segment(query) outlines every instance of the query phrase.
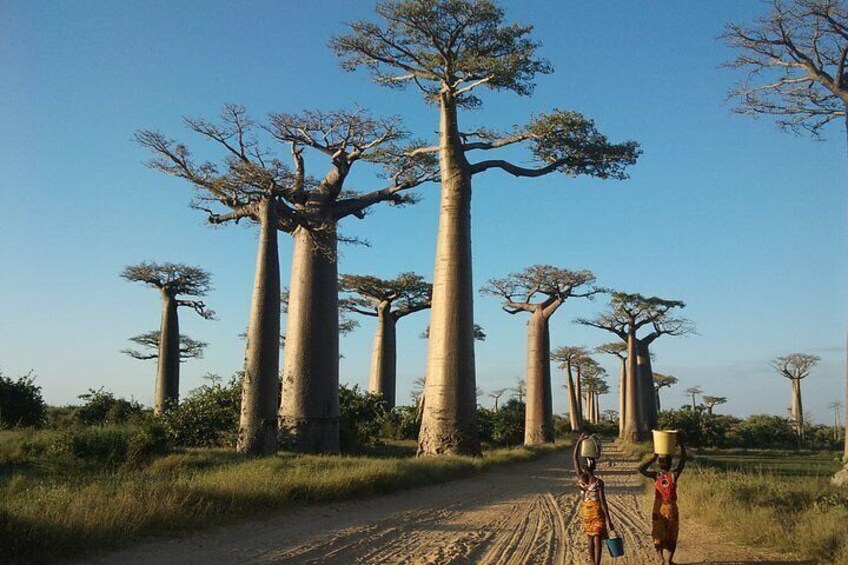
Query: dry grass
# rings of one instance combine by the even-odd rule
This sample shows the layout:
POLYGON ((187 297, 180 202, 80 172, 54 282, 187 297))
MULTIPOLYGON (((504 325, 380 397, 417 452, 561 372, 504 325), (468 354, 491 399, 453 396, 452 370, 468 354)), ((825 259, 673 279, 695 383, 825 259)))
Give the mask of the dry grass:
MULTIPOLYGON (((185 531, 295 505, 374 495, 470 476, 494 465, 535 459, 553 448, 519 448, 490 450, 481 458, 461 457, 420 458, 379 456, 331 457, 282 454, 272 458, 245 460, 226 450, 189 450, 157 459, 144 469, 114 473, 75 469, 62 473, 33 464, 5 465, 0 476, 0 556, 13 562, 31 563, 45 561, 59 555, 65 557, 91 549, 122 546, 144 535, 185 531)), ((410 446, 396 445, 390 451, 408 451, 410 446)), ((21 462, 16 454, 6 460, 21 462)))

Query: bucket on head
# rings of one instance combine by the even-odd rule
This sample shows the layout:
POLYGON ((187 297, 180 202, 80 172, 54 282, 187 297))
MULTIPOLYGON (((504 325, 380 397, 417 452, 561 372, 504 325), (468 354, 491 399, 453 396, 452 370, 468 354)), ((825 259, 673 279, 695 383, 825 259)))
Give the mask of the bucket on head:
POLYGON ((600 444, 596 437, 593 435, 584 439, 581 444, 580 453, 583 458, 590 458, 597 459, 600 455, 600 444))
POLYGON ((673 455, 676 451, 678 440, 678 430, 653 430, 654 452, 658 455, 673 455))
MULTIPOLYGON (((616 558, 620 557, 624 555, 624 547, 623 538, 617 537, 611 537, 605 540, 605 544, 607 547, 612 558, 616 558)), ((615 535, 614 532, 611 532, 611 536, 615 535)))

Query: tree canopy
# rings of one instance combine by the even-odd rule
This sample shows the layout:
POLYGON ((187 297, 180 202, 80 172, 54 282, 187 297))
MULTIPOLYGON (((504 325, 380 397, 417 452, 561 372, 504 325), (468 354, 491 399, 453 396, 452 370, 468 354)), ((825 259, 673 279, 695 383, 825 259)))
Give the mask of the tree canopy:
MULTIPOLYGON (((142 351, 126 349, 121 352, 139 360, 144 360, 157 359, 159 356, 160 334, 160 330, 155 330, 129 338, 130 340, 148 351, 142 351)), ((185 335, 180 334, 179 339, 179 356, 180 362, 184 362, 190 359, 203 358, 203 352, 207 345, 207 343, 195 340, 185 335)))
POLYGON ((800 353, 793 353, 788 355, 779 357, 772 361, 772 365, 783 377, 793 380, 799 380, 805 378, 809 375, 810 371, 821 359, 819 356, 810 354, 800 353))
POLYGON ((368 316, 377 316, 379 307, 384 304, 392 307, 392 315, 396 320, 408 315, 429 308, 432 286, 420 275, 410 272, 405 272, 392 279, 383 279, 373 276, 347 275, 341 275, 339 279, 339 290, 346 295, 340 300, 340 309, 368 316))

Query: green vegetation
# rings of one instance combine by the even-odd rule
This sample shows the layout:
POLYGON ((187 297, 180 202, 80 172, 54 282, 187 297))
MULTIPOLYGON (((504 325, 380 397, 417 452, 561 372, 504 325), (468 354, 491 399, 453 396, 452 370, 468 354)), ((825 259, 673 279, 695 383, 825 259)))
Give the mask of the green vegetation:
POLYGON ((680 506, 685 518, 691 516, 699 521, 722 528, 736 542, 770 548, 823 562, 848 563, 848 540, 845 535, 845 525, 848 521, 848 490, 830 486, 829 478, 841 466, 838 453, 823 451, 800 451, 727 449, 700 451, 693 464, 687 471, 681 490, 680 506))

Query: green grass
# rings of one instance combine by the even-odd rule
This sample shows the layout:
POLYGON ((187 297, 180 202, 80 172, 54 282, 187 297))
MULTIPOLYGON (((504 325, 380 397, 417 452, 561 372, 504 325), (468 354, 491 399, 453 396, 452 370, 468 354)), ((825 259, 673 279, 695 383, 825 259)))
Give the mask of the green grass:
POLYGON ((228 449, 190 449, 158 458, 142 469, 123 469, 113 472, 70 461, 53 461, 33 454, 39 451, 23 445, 52 441, 50 435, 15 436, 0 432, 0 555, 13 562, 30 563, 79 554, 87 550, 120 547, 146 535, 173 534, 298 505, 377 495, 472 476, 494 465, 532 460, 555 448, 514 448, 489 450, 480 458, 449 456, 434 458, 414 458, 414 442, 390 442, 363 455, 334 457, 283 453, 271 458, 245 460, 228 449))
POLYGON ((848 541, 845 534, 848 521, 848 489, 838 489, 830 485, 830 476, 841 467, 834 452, 804 452, 773 450, 701 450, 680 480, 680 505, 684 521, 688 516, 718 527, 737 542, 771 549, 824 563, 848 563, 848 541))

